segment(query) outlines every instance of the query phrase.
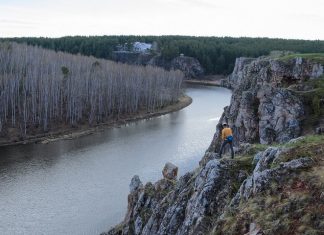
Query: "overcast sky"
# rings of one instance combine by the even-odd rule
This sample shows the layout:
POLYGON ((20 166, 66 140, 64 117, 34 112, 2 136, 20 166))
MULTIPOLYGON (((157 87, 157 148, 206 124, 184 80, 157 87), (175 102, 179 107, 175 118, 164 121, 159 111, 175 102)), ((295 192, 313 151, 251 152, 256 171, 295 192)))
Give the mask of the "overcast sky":
POLYGON ((71 35, 180 35, 207 36, 232 36, 271 37, 305 39, 319 39, 324 40, 324 0, 91 0, 49 0, 0 0, 0 37, 42 36, 51 37, 57 37, 71 35))

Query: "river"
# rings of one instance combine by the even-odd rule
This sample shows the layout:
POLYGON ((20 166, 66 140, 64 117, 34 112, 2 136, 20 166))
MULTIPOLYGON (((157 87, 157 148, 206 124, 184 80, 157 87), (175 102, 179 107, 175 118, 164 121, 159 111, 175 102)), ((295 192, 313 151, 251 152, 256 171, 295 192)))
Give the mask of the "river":
POLYGON ((129 190, 129 184, 133 175, 138 174, 144 183, 148 181, 156 181, 162 177, 161 171, 165 163, 169 161, 178 166, 180 175, 197 167, 214 134, 216 124, 223 111, 224 106, 230 103, 231 92, 223 88, 198 86, 186 89, 186 93, 193 98, 193 103, 183 110, 148 120, 139 121, 119 128, 108 129, 102 132, 72 140, 64 140, 46 144, 33 144, 5 147, 0 147, 0 234, 99 234, 122 220, 127 208, 127 197, 129 190))

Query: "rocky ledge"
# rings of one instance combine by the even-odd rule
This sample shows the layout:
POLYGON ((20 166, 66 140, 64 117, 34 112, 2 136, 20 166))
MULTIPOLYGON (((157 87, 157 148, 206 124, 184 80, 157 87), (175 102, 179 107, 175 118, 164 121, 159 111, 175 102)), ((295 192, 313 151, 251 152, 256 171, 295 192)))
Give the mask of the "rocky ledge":
POLYGON ((150 183, 143 185, 137 175, 132 180, 128 202, 128 210, 124 221, 109 231, 104 235, 170 235, 229 234, 324 234, 324 135, 310 135, 298 137, 309 127, 321 134, 321 125, 323 118, 323 103, 324 93, 323 64, 312 60, 300 58, 279 58, 264 57, 256 59, 241 58, 237 60, 233 74, 222 83, 234 90, 230 106, 226 108, 220 122, 227 121, 234 131, 234 137, 236 141, 235 157, 232 161, 227 155, 220 160, 214 150, 218 149, 220 142, 220 124, 219 123, 213 141, 200 162, 199 167, 177 179, 177 167, 168 162, 163 171, 164 178, 154 184, 150 183))

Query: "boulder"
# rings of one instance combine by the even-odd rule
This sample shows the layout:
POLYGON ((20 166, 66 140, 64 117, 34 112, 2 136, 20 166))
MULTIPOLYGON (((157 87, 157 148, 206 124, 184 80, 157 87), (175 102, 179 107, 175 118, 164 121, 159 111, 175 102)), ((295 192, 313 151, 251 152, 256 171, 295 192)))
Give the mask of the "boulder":
POLYGON ((178 171, 178 167, 173 164, 169 162, 167 163, 166 163, 163 169, 162 173, 164 178, 170 180, 175 180, 177 177, 178 171))

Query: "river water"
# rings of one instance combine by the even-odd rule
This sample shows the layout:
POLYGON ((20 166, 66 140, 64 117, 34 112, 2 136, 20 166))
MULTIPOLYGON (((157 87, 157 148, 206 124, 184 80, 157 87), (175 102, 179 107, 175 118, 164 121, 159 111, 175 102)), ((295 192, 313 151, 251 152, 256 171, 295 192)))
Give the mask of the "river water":
POLYGON ((187 88, 186 93, 193 98, 193 103, 183 110, 159 117, 130 124, 121 128, 115 128, 73 140, 67 140, 44 144, 33 144, 0 148, 0 234, 99 234, 122 220, 127 208, 127 197, 129 190, 129 184, 133 175, 138 174, 144 183, 148 181, 156 181, 162 177, 161 171, 167 160, 178 166, 180 175, 195 168, 211 141, 217 122, 223 111, 223 107, 229 104, 231 94, 229 90, 222 88, 197 86, 193 88, 187 88))

